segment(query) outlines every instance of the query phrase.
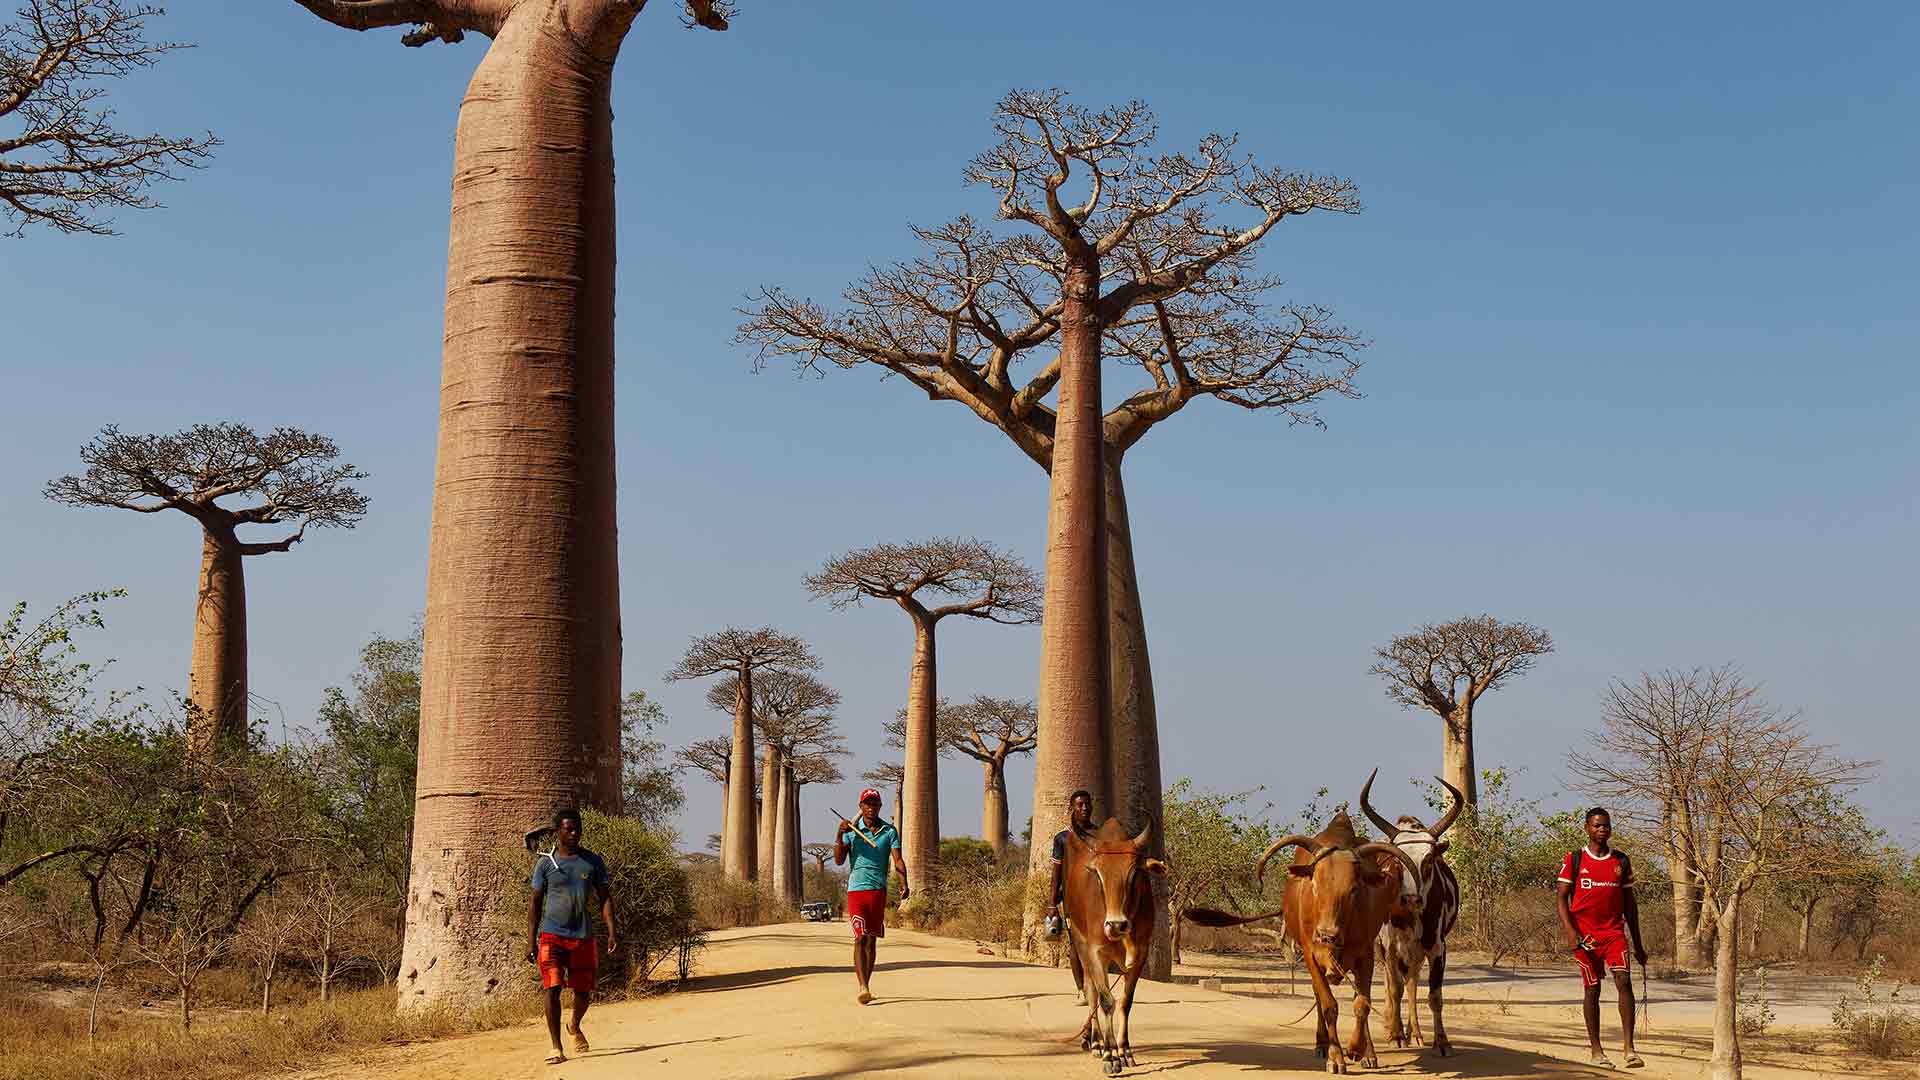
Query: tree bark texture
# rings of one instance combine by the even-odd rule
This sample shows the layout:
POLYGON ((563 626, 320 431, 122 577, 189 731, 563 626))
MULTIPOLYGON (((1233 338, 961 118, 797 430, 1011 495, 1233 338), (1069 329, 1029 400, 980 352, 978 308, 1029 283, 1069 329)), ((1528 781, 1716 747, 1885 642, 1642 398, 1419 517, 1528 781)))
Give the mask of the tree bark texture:
POLYGON ((805 882, 803 865, 802 834, 800 822, 801 807, 800 800, 801 786, 793 777, 793 769, 789 765, 787 796, 790 809, 786 819, 785 833, 787 870, 790 884, 789 900, 793 907, 804 901, 805 882))
POLYGON ((722 832, 722 872, 727 879, 738 881, 751 881, 755 879, 757 847, 756 804, 751 779, 754 775, 754 733, 751 715, 752 674, 750 665, 742 665, 737 687, 727 790, 728 805, 722 832), (739 784, 731 783, 735 777, 746 778, 739 784))
POLYGON ((1071 260, 1062 295, 1057 413, 1051 465, 1044 606, 1030 868, 1036 873, 1047 873, 1051 838, 1067 821, 1067 799, 1075 789, 1086 787, 1094 799, 1096 821, 1113 812, 1108 784, 1108 758, 1111 751, 1107 532, 1101 399, 1100 328, 1094 306, 1099 280, 1098 258, 1089 253, 1071 260))
POLYGON ((996 863, 1005 858, 1008 842, 1008 808, 1004 757, 982 762, 984 777, 983 806, 981 827, 982 835, 992 847, 996 863))
MULTIPOLYGON (((1132 831, 1151 821, 1154 825, 1149 854, 1164 860, 1163 795, 1155 701, 1122 472, 1123 451, 1108 442, 1103 455, 1103 495, 1105 512, 1111 733, 1107 770, 1113 813, 1132 831)), ((1168 920, 1155 920, 1143 977, 1170 982, 1174 955, 1170 935, 1174 928, 1168 920)), ((1165 875, 1148 875, 1158 910, 1165 910, 1168 885, 1165 875)))
POLYGON ((1467 703, 1459 706, 1443 722, 1443 768, 1447 781, 1462 793, 1466 807, 1477 810, 1478 796, 1473 740, 1472 704, 1467 703))
POLYGON ((756 865, 766 885, 772 888, 776 871, 775 850, 776 835, 779 827, 780 779, 783 774, 781 754, 777 745, 769 741, 762 750, 761 774, 761 795, 758 814, 756 865))
POLYGON ((229 527, 203 526, 202 557, 197 594, 189 692, 193 708, 189 716, 189 746, 192 753, 204 757, 220 747, 245 746, 248 733, 248 655, 244 559, 238 539, 229 527))
POLYGON ((914 650, 909 682, 905 733, 904 764, 899 823, 903 856, 916 892, 932 895, 938 888, 939 807, 938 800, 938 749, 935 732, 935 713, 937 690, 936 620, 914 613, 914 650))
POLYGON ((613 56, 635 9, 528 2, 508 15, 475 73, 460 109, 454 157, 440 424, 429 557, 416 820, 400 993, 403 1008, 477 999, 518 983, 512 945, 486 926, 492 861, 499 849, 564 803, 620 809, 619 678, 621 655, 616 550, 613 402, 614 190, 609 93, 613 56))
POLYGON ((1715 997, 1713 1020, 1713 1046, 1710 1064, 1712 1080, 1741 1080, 1742 1060, 1737 1027, 1737 983, 1739 968, 1739 928, 1741 897, 1737 891, 1732 891, 1719 917, 1714 975, 1715 997))
POLYGON ((793 817, 795 810, 791 771, 783 755, 769 781, 769 798, 773 798, 775 807, 773 845, 769 853, 771 885, 777 904, 784 908, 797 907, 798 882, 794 874, 793 817))
POLYGON ((1672 834, 1667 845, 1669 878, 1672 890, 1672 909, 1675 931, 1674 962, 1676 967, 1685 971, 1699 971, 1707 966, 1698 933, 1700 914, 1700 886, 1689 869, 1683 848, 1676 838, 1687 834, 1691 827, 1690 812, 1684 804, 1676 800, 1673 812, 1672 834))
POLYGON ((1804 909, 1800 913, 1801 917, 1797 943, 1797 952, 1800 959, 1805 960, 1809 953, 1817 905, 1817 898, 1811 898, 1806 901, 1804 909))

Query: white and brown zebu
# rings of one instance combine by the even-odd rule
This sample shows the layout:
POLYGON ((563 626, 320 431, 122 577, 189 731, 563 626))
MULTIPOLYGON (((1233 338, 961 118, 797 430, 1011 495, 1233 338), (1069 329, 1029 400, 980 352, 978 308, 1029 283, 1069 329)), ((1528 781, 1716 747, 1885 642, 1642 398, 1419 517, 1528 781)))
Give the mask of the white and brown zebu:
POLYGON ((1457 879, 1443 857, 1449 844, 1441 839, 1465 805, 1461 792, 1436 776, 1452 797, 1452 804, 1431 830, 1413 816, 1402 816, 1390 824, 1368 801, 1377 768, 1359 793, 1362 812, 1412 861, 1413 869, 1402 878, 1401 895, 1379 933, 1378 943, 1385 962, 1386 999, 1385 1020, 1390 1041, 1396 1046, 1423 1045, 1416 995, 1422 962, 1430 964, 1428 1003, 1433 1015, 1433 1047, 1440 1057, 1452 1053, 1443 1020, 1443 989, 1446 960, 1446 942, 1458 915, 1460 894, 1457 879), (1403 996, 1406 1004, 1404 1025, 1402 1010, 1403 996))
POLYGON ((1151 819, 1141 832, 1130 837, 1118 819, 1110 818, 1088 837, 1070 828, 1063 884, 1065 913, 1084 976, 1084 996, 1089 1009, 1084 1046, 1103 1061, 1105 1074, 1114 1075, 1133 1063, 1128 1026, 1134 991, 1145 962, 1156 918, 1149 875, 1166 873, 1167 863, 1147 856, 1153 825, 1151 819), (1109 989, 1109 965, 1118 970, 1118 995, 1109 989))
POLYGON ((1361 843, 1343 810, 1314 838, 1295 833, 1273 842, 1257 863, 1257 876, 1263 879, 1267 860, 1285 846, 1297 847, 1284 892, 1282 911, 1241 917, 1206 908, 1189 909, 1187 919, 1210 927, 1239 925, 1284 914, 1286 933, 1300 949, 1312 983, 1317 1007, 1316 1053, 1328 1059, 1328 1072, 1345 1075, 1349 1070, 1349 1058, 1370 1069, 1379 1066, 1368 1023, 1375 940, 1400 892, 1400 879, 1392 872, 1394 860, 1412 870, 1407 854, 1389 843, 1361 843), (1353 975, 1355 1030, 1344 1052, 1338 1037, 1338 1006, 1330 987, 1353 975))

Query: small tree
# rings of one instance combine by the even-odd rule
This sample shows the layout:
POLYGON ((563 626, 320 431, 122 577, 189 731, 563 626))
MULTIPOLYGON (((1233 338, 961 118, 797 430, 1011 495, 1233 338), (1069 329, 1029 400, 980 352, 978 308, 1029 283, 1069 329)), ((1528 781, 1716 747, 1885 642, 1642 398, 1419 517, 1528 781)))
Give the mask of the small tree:
POLYGON ((369 501, 351 485, 367 475, 350 464, 334 464, 339 452, 332 439, 286 426, 261 435, 245 424, 196 425, 171 435, 134 435, 109 425, 79 451, 87 471, 48 483, 46 497, 67 505, 116 508, 146 513, 176 510, 196 520, 203 538, 189 698, 192 708, 191 744, 198 754, 220 746, 244 746, 248 738, 247 642, 244 558, 289 550, 312 528, 354 528, 364 515, 369 501), (241 539, 241 529, 296 522, 295 530, 269 542, 241 539), (221 505, 220 500, 251 495, 253 502, 237 508, 221 505))
POLYGON ((1570 765, 1598 795, 1636 806, 1643 816, 1658 816, 1660 801, 1677 789, 1673 761, 1682 761, 1691 787, 1693 811, 1686 829, 1674 828, 1674 841, 1689 867, 1712 867, 1697 878, 1716 919, 1714 1043, 1710 1069, 1715 1080, 1740 1080, 1742 1061, 1737 1019, 1742 907, 1758 882, 1786 871, 1817 874, 1824 865, 1837 872, 1848 866, 1822 857, 1821 804, 1864 780, 1867 763, 1840 759, 1812 741, 1799 717, 1770 705, 1730 666, 1711 672, 1667 673, 1694 723, 1677 753, 1645 754, 1635 728, 1607 715, 1588 752, 1570 755, 1570 765))
POLYGON ((1277 885, 1269 892, 1254 876, 1255 861, 1276 836, 1267 824, 1245 813, 1244 804, 1262 789, 1233 793, 1195 792, 1191 780, 1182 778, 1169 788, 1163 797, 1165 842, 1168 858, 1166 911, 1174 963, 1180 962, 1184 915, 1189 909, 1205 904, 1243 913, 1268 904, 1278 896, 1277 885))
POLYGON ((283 954, 289 950, 309 915, 303 897, 295 890, 277 891, 255 905, 240 929, 237 945, 258 967, 261 989, 261 1016, 271 1015, 274 986, 283 954))
POLYGON ((17 129, 0 135, 0 214, 15 223, 10 235, 18 236, 33 222, 67 233, 113 234, 112 219, 101 215, 119 208, 144 209, 159 205, 145 192, 154 182, 179 179, 178 169, 197 168, 219 142, 210 133, 198 138, 122 132, 113 126, 113 111, 100 103, 105 82, 131 75, 184 44, 149 41, 147 22, 163 13, 158 7, 107 0, 27 0, 13 20, 0 25, 0 121, 9 121, 17 129))
POLYGON ((626 694, 621 707, 621 735, 623 804, 622 816, 635 820, 654 833, 669 837, 673 835, 672 819, 685 804, 685 794, 679 784, 674 767, 663 759, 665 744, 653 736, 667 722, 663 707, 640 689, 626 694))
POLYGON ((931 898, 938 888, 939 823, 937 765, 941 742, 936 729, 937 676, 936 629, 941 620, 955 615, 1008 624, 1025 624, 1039 621, 1043 591, 1037 575, 1018 558, 981 541, 964 538, 938 538, 908 545, 883 544, 837 556, 805 581, 808 592, 840 609, 872 598, 894 602, 911 620, 915 636, 904 727, 905 778, 899 822, 903 852, 921 892, 931 898))
POLYGON ((1430 711, 1443 720, 1443 754, 1445 779, 1463 793, 1470 817, 1479 804, 1473 739, 1475 708, 1481 696, 1532 668, 1538 657, 1553 652, 1553 642, 1545 630, 1526 623, 1505 623, 1485 615, 1422 626, 1412 633, 1399 636, 1377 650, 1378 662, 1369 670, 1387 681, 1387 696, 1406 707, 1430 711))
MULTIPOLYGON (((733 627, 692 639, 683 658, 665 677, 669 681, 734 674, 733 728, 730 742, 729 777, 746 778, 754 775, 753 680, 756 672, 767 669, 795 672, 816 670, 820 663, 803 640, 765 626, 750 630, 733 627)), ((757 816, 752 783, 728 783, 727 810, 722 829, 722 869, 726 877, 735 881, 756 880, 756 832, 757 816)))

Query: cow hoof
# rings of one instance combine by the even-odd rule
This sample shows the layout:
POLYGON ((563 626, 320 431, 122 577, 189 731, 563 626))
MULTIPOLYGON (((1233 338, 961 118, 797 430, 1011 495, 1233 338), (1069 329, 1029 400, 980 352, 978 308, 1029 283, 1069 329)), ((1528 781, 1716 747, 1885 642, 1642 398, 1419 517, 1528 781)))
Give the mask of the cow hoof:
POLYGON ((1449 1042, 1442 1040, 1436 1042, 1433 1047, 1434 1052, 1436 1056, 1444 1057, 1452 1055, 1452 1048, 1449 1042))
POLYGON ((1116 1058, 1107 1060, 1104 1066, 1104 1071, 1107 1076, 1116 1076, 1120 1074, 1123 1067, 1120 1061, 1116 1058))

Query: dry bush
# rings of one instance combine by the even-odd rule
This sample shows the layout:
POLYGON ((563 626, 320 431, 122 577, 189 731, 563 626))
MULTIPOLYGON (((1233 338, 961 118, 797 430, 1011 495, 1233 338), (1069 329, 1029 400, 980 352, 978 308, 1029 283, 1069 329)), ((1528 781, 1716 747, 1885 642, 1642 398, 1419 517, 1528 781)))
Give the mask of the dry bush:
POLYGON ((694 907, 701 925, 710 929, 756 926, 791 921, 795 914, 776 902, 769 890, 754 883, 731 880, 726 877, 717 863, 704 863, 688 867, 687 871, 694 907))
POLYGON ((12 997, 0 1002, 0 1080, 176 1080, 180 1077, 213 1080, 269 1073, 353 1048, 432 1039, 502 1027, 539 1014, 538 995, 527 994, 498 999, 476 1009, 396 1012, 392 990, 374 989, 339 994, 328 1006, 316 1003, 284 1008, 263 1019, 254 1012, 204 1015, 190 1037, 182 1035, 170 1014, 111 1014, 103 1019, 97 1051, 86 1052, 86 1010, 52 1007, 12 997))

